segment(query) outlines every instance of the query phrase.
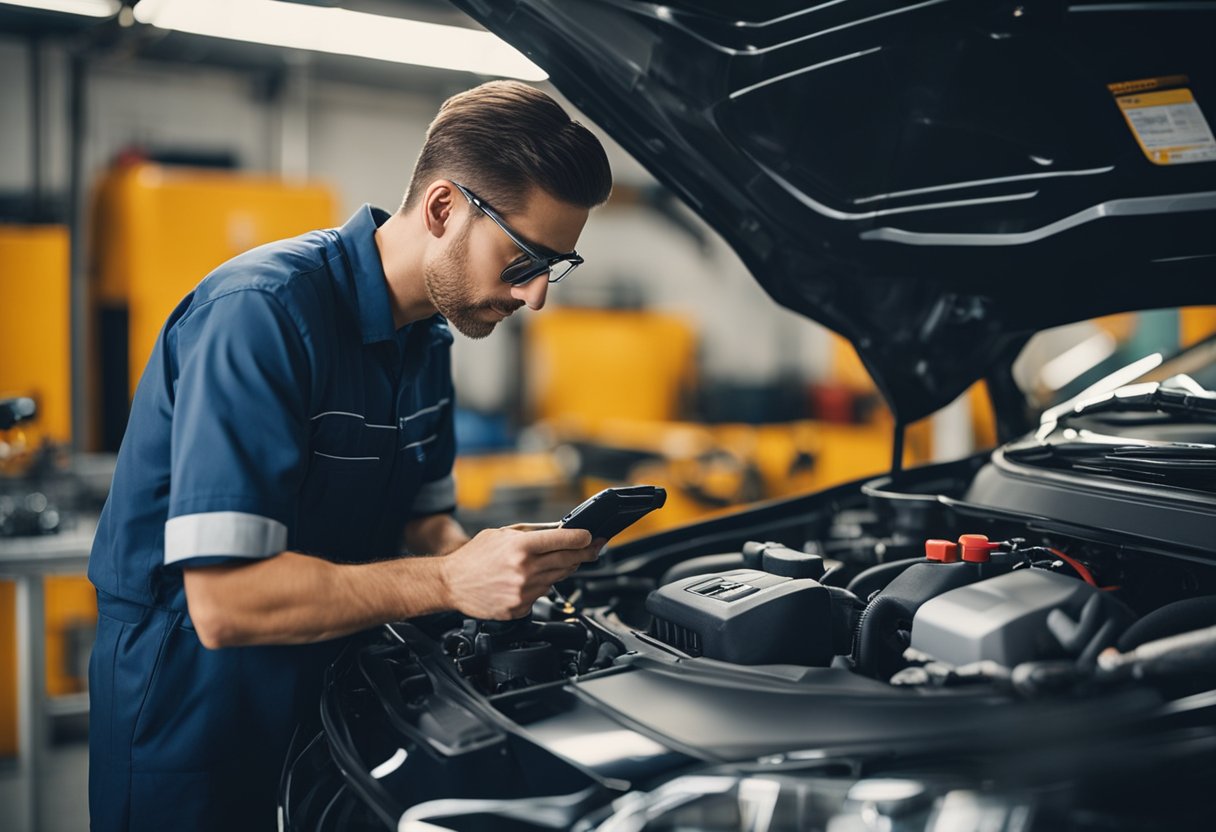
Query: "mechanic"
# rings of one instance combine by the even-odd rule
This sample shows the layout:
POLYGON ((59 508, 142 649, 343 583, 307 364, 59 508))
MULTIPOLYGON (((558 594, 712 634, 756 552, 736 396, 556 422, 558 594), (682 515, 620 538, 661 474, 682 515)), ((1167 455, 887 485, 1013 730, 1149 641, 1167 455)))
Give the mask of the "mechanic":
POLYGON ((430 126, 402 205, 393 215, 365 205, 340 228, 316 231, 242 253, 207 276, 168 317, 136 391, 110 494, 97 530, 88 573, 98 592, 99 624, 90 666, 90 808, 93 830, 274 830, 279 776, 294 725, 316 712, 323 670, 348 634, 387 622, 450 609, 480 619, 510 619, 526 614, 534 600, 600 550, 585 530, 515 527, 485 530, 470 540, 455 519, 453 409, 449 324, 471 338, 483 338, 518 308, 542 309, 549 285, 581 261, 574 248, 592 207, 605 202, 611 187, 610 165, 599 141, 546 94, 518 82, 491 82, 448 99, 430 126))

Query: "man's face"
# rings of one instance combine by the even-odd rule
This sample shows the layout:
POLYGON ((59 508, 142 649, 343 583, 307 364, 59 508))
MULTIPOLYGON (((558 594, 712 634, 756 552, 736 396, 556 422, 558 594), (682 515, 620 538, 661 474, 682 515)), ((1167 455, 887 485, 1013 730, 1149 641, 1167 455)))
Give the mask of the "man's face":
MULTIPOLYGON (((524 305, 536 311, 543 307, 548 289, 547 275, 542 275, 521 286, 513 286, 502 281, 499 276, 506 266, 521 256, 521 251, 495 223, 456 192, 456 211, 463 212, 449 244, 424 268, 425 285, 431 303, 458 331, 470 338, 482 338, 490 334, 498 323, 524 305)), ((558 201, 535 187, 526 201, 524 210, 503 217, 513 230, 534 246, 560 252, 573 251, 588 217, 589 210, 558 201)))

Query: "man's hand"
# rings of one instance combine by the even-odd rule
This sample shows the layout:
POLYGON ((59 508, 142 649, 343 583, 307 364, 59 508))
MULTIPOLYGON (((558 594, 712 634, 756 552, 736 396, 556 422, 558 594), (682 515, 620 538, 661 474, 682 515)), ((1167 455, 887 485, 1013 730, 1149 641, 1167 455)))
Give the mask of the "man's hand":
POLYGON ((556 529, 561 527, 560 521, 553 521, 549 522, 519 522, 506 527, 507 528, 519 531, 534 531, 552 529, 556 529))
POLYGON ((466 544, 440 560, 451 606, 473 619, 510 620, 526 615, 536 599, 543 595, 556 583, 568 577, 583 563, 596 560, 603 541, 593 542, 589 531, 577 529, 546 529, 523 531, 513 528, 483 530, 466 544))

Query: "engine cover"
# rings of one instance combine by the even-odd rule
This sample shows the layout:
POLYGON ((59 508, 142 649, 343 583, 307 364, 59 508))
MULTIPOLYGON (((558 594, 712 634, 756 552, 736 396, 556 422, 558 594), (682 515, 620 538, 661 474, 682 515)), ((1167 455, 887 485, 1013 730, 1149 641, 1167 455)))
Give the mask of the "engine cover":
POLYGON ((688 577, 663 586, 650 594, 645 605, 654 618, 648 634, 692 656, 702 656, 744 665, 784 663, 812 666, 828 666, 833 658, 832 621, 832 601, 830 591, 814 579, 796 579, 749 569, 743 569, 688 577))
POLYGON ((944 662, 958 666, 989 659, 1009 668, 1024 661, 1064 658, 1071 652, 1063 646, 1048 624, 1049 615, 1056 609, 1071 621, 1080 621, 1082 608, 1101 591, 1079 580, 1039 569, 1016 571, 946 592, 924 603, 913 618, 911 647, 944 662))

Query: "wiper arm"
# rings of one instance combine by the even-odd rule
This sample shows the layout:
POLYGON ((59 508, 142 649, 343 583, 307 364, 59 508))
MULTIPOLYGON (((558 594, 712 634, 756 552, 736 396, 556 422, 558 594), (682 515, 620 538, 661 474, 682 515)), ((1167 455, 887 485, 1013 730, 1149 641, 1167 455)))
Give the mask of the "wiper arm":
POLYGON ((1074 441, 1012 446, 1005 448, 1005 457, 1024 460, 1048 459, 1075 460, 1083 459, 1102 460, 1153 460, 1157 461, 1216 460, 1216 446, 1200 444, 1112 445, 1099 442, 1074 441))
POLYGON ((1216 482, 1216 453, 1212 450, 1193 450, 1186 453, 1163 453, 1163 449, 1147 449, 1149 453, 1110 452, 1098 460, 1086 460, 1088 466, 1108 474, 1130 476, 1171 483, 1180 486, 1197 486, 1209 488, 1216 482))
POLYGON ((1216 445, 1193 443, 1106 444, 1100 441, 1083 440, 1024 445, 1005 449, 1006 456, 1018 461, 1066 467, 1075 470, 1111 475, 1127 475, 1162 481, 1167 477, 1178 485, 1205 485, 1216 483, 1216 445))
POLYGON ((1039 454, 1055 452, 1066 454, 1103 454, 1109 452, 1151 452, 1159 450, 1163 453, 1216 450, 1216 444, 1170 440, 1160 440, 1099 433, 1088 429, 1064 428, 1058 438, 1037 437, 1033 440, 1028 438, 1007 447, 1005 452, 1017 455, 1039 454))
POLYGON ((1124 446, 1108 449, 1104 454, 1107 459, 1124 459, 1133 460, 1137 459, 1154 460, 1216 460, 1216 446, 1197 443, 1175 443, 1171 445, 1124 446))
POLYGON ((1188 375, 1180 374, 1163 381, 1129 385, 1096 396, 1076 401, 1070 410, 1061 411, 1057 408, 1045 413, 1036 438, 1044 440, 1061 424, 1081 416, 1105 412, 1157 412, 1188 417, 1195 420, 1216 421, 1216 392, 1204 388, 1188 375))
POLYGON ((1105 454, 1102 460, 1112 472, 1121 472, 1148 475, 1159 475, 1168 472, 1173 476, 1188 475, 1188 480, 1198 476, 1208 483, 1216 481, 1212 472, 1216 472, 1216 448, 1209 446, 1191 446, 1165 447, 1157 446, 1140 448, 1116 448, 1105 454))

